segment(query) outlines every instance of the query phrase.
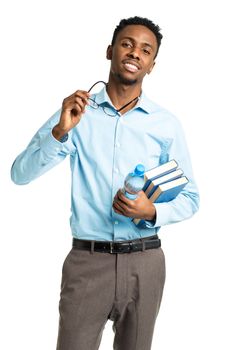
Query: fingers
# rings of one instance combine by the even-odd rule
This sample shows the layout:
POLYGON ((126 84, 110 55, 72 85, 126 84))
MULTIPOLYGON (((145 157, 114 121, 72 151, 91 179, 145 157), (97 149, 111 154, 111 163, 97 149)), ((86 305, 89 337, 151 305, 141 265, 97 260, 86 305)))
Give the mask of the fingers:
POLYGON ((133 217, 134 211, 134 210, 128 207, 123 204, 121 206, 121 202, 113 202, 113 208, 115 212, 121 215, 123 215, 129 217, 133 217))
POLYGON ((81 98, 77 96, 71 104, 71 106, 70 104, 72 112, 74 115, 78 115, 81 114, 85 112, 85 107, 87 103, 81 98))
POLYGON ((116 213, 126 216, 131 216, 135 206, 135 204, 134 200, 131 200, 126 197, 120 189, 116 194, 114 198, 113 204, 113 208, 116 213))
POLYGON ((127 205, 131 204, 132 206, 133 202, 133 201, 127 198, 124 193, 123 193, 121 189, 119 189, 116 195, 117 198, 122 202, 127 205))
POLYGON ((78 89, 74 95, 74 99, 75 105, 79 108, 81 113, 85 112, 85 107, 88 103, 88 98, 90 95, 89 93, 84 91, 79 91, 78 89))
POLYGON ((121 212, 125 212, 124 211, 126 208, 125 204, 119 200, 118 199, 114 199, 113 206, 113 208, 121 212))
POLYGON ((114 202, 117 206, 117 207, 122 209, 126 209, 127 205, 131 202, 130 201, 124 194, 121 190, 118 190, 118 191, 115 196, 114 198, 114 202))
POLYGON ((91 95, 87 92, 82 90, 77 90, 74 94, 64 99, 63 104, 63 110, 73 110, 74 112, 74 114, 81 114, 85 112, 85 107, 88 103, 88 97, 91 95))
POLYGON ((124 216, 136 218, 136 217, 141 218, 146 216, 146 215, 150 216, 150 213, 152 209, 153 211, 153 206, 143 191, 139 191, 137 194, 138 195, 136 199, 132 200, 128 199, 123 193, 120 189, 114 197, 113 206, 114 211, 119 214, 124 216))

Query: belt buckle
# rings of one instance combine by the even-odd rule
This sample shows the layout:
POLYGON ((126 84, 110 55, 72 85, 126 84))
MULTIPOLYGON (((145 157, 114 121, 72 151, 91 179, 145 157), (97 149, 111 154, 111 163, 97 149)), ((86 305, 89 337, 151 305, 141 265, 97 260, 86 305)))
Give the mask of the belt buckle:
POLYGON ((120 252, 115 250, 117 249, 115 248, 116 246, 116 242, 110 241, 110 254, 115 254, 120 252))
POLYGON ((114 242, 110 242, 110 254, 119 253, 131 253, 133 249, 133 244, 132 242, 128 242, 128 250, 124 251, 122 251, 119 249, 116 250, 114 246, 114 242))
POLYGON ((123 249, 121 253, 131 253, 133 250, 133 242, 126 242, 126 248, 123 249))

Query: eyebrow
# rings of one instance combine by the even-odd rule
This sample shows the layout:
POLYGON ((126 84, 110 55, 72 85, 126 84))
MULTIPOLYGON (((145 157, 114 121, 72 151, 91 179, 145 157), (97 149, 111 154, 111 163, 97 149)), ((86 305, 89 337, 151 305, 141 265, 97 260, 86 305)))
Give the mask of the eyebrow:
MULTIPOLYGON (((133 38, 128 36, 121 38, 121 41, 125 39, 128 39, 132 41, 132 42, 136 42, 137 41, 133 38)), ((144 46, 147 46, 151 48, 153 51, 154 49, 153 45, 152 45, 149 43, 145 42, 141 44, 144 46)))

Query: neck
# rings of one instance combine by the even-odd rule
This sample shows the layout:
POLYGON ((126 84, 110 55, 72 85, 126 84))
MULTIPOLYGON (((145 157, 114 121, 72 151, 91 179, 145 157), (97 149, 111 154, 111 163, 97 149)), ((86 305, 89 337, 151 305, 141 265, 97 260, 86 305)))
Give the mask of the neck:
MULTIPOLYGON (((141 84, 139 83, 135 83, 131 85, 124 84, 115 80, 110 74, 107 88, 107 92, 112 102, 116 109, 119 109, 124 105, 141 94, 141 84)), ((134 103, 132 103, 123 110, 122 109, 121 114, 123 114, 134 107, 137 102, 136 100, 134 103)))

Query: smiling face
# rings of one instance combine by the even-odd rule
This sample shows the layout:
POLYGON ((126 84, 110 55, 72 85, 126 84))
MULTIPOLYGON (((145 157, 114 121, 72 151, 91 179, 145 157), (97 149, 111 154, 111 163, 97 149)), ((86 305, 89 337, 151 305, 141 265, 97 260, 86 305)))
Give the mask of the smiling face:
POLYGON ((107 57, 111 62, 111 68, 110 75, 123 84, 128 85, 132 85, 137 83, 141 85, 143 79, 145 75, 150 73, 155 64, 154 60, 157 50, 157 41, 155 36, 151 30, 142 25, 127 25, 124 29, 119 32, 113 46, 110 45, 107 50, 107 57))

